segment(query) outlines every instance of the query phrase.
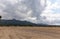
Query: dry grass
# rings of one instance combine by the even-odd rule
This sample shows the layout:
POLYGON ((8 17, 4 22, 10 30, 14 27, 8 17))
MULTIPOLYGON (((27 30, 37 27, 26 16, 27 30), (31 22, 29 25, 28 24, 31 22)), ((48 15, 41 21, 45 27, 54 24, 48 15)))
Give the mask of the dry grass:
POLYGON ((60 28, 58 27, 0 27, 0 39, 60 39, 60 28))

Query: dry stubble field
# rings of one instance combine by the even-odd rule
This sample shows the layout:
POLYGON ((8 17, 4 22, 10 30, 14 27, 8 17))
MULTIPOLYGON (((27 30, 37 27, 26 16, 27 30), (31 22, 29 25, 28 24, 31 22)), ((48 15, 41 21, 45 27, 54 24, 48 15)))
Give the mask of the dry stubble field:
POLYGON ((60 39, 60 27, 0 27, 0 39, 60 39))

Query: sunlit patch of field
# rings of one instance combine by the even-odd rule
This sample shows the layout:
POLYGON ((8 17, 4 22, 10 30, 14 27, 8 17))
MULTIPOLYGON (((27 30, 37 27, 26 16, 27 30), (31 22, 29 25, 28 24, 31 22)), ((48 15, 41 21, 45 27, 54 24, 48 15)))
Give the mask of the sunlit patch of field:
POLYGON ((0 39, 60 39, 60 28, 58 27, 0 27, 0 39))

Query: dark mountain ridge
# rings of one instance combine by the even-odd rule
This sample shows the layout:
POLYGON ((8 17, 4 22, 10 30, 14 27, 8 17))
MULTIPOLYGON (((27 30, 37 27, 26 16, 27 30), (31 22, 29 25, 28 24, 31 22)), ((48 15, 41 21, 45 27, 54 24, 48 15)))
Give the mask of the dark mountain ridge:
POLYGON ((0 20, 0 25, 3 26, 37 26, 46 25, 44 24, 37 24, 26 21, 22 21, 13 19, 14 20, 0 20))

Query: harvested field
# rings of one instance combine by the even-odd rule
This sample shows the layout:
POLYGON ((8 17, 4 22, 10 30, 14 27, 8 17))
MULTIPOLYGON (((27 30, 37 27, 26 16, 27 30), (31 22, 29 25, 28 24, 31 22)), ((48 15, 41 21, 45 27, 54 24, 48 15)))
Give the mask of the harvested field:
POLYGON ((60 39, 60 28, 58 27, 0 27, 0 39, 60 39))

